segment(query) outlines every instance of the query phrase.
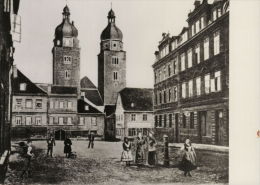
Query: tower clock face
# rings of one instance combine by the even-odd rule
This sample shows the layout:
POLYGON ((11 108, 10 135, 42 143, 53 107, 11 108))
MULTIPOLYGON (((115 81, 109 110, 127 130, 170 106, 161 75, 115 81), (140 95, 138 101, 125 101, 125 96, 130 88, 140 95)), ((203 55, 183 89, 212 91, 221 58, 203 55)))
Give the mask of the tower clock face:
POLYGON ((73 47, 73 38, 63 38, 63 46, 66 47, 73 47))

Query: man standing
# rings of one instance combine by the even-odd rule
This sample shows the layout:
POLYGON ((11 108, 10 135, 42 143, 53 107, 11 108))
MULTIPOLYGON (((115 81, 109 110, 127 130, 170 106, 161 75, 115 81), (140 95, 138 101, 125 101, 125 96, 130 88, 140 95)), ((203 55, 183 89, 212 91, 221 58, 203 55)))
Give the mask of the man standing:
POLYGON ((53 146, 55 146, 55 140, 52 134, 51 134, 49 138, 47 140, 47 149, 48 147, 47 152, 47 157, 49 154, 50 153, 51 158, 52 156, 53 150, 53 146))
POLYGON ((27 141, 27 148, 26 153, 24 157, 25 157, 25 163, 23 171, 21 175, 21 178, 23 178, 24 174, 27 172, 29 178, 31 175, 31 158, 35 155, 32 152, 32 142, 29 138, 27 141))
POLYGON ((90 145, 92 149, 94 146, 94 137, 95 137, 93 133, 94 132, 90 132, 89 137, 88 135, 89 141, 88 149, 89 147, 90 149, 90 145))

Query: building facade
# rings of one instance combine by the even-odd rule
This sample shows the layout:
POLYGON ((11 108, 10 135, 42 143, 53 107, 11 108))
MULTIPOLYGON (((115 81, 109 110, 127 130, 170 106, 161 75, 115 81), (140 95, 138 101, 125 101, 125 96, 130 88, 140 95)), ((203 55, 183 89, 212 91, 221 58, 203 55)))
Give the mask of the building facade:
POLYGON ((116 138, 123 140, 124 137, 127 137, 131 139, 137 136, 140 131, 143 135, 147 135, 149 130, 155 129, 154 128, 153 103, 153 89, 130 88, 125 88, 119 92, 116 104, 115 116, 116 130, 116 138))
POLYGON ((123 40, 123 35, 120 29, 116 26, 115 21, 115 12, 111 9, 108 14, 108 25, 103 31, 101 35, 100 52, 98 56, 98 88, 104 102, 104 105, 114 105, 116 102, 117 95, 119 91, 126 87, 126 53, 123 49, 123 45, 122 38, 123 40))
POLYGON ((13 85, 12 108, 12 137, 16 136, 17 137, 26 137, 33 131, 36 135, 46 133, 47 119, 47 115, 48 97, 47 93, 32 82, 17 69, 17 77, 13 79, 13 85), (27 133, 24 131, 27 130, 27 133), (35 127, 35 129, 32 128, 35 127))
POLYGON ((168 134, 171 142, 183 142, 186 138, 190 138, 194 142, 221 145, 228 145, 229 123, 228 115, 229 107, 228 105, 229 93, 229 1, 225 0, 215 1, 211 4, 206 0, 200 1, 196 0, 194 4, 194 10, 188 14, 188 26, 183 28, 180 34, 172 37, 168 34, 163 34, 163 37, 158 46, 159 51, 155 51, 156 60, 153 65, 154 73, 154 107, 156 134, 158 138, 162 138, 162 134, 168 134))

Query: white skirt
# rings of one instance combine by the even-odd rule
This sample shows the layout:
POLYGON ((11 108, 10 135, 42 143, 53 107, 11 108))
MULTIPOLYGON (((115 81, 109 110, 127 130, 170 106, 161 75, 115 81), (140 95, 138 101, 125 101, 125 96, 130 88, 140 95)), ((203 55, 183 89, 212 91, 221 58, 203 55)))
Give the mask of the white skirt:
POLYGON ((131 151, 123 151, 121 157, 121 161, 128 162, 129 161, 133 161, 133 157, 131 151))

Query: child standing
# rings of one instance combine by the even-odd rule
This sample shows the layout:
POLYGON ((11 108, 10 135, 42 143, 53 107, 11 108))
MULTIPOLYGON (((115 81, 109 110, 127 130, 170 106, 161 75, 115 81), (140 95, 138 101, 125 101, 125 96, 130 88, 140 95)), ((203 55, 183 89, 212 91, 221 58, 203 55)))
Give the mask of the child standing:
POLYGON ((126 136, 124 139, 123 146, 123 150, 121 158, 121 162, 122 161, 126 162, 126 166, 130 166, 130 162, 133 161, 133 158, 131 150, 131 143, 126 136))

